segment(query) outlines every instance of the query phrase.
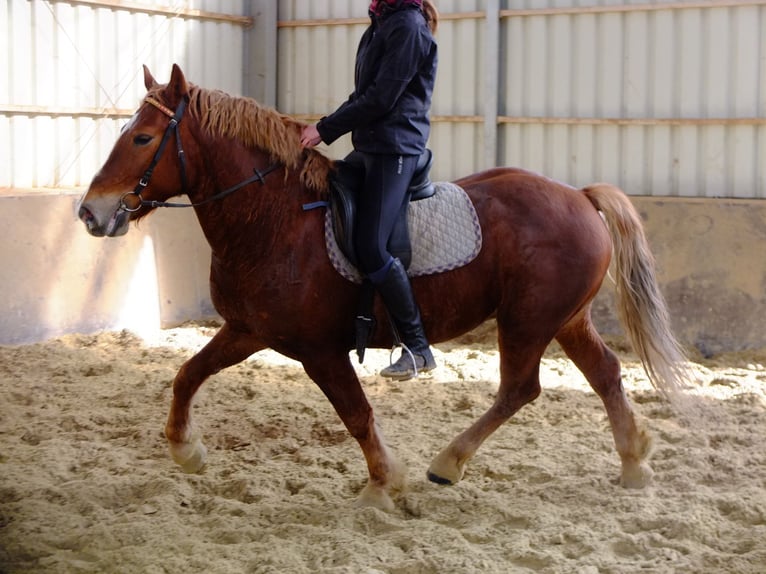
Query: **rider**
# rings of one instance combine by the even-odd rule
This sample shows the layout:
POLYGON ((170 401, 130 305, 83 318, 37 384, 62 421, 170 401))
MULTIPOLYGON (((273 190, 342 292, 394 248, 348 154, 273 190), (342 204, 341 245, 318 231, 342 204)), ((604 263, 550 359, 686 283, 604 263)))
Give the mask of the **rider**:
POLYGON ((321 142, 329 144, 350 131, 354 150, 346 159, 362 165, 365 173, 364 190, 359 196, 358 213, 355 225, 355 247, 360 270, 365 273, 381 296, 406 348, 398 360, 381 371, 382 376, 402 380, 410 378, 417 372, 430 371, 436 366, 407 274, 401 262, 388 251, 387 244, 419 157, 425 150, 430 131, 429 113, 437 66, 437 46, 433 36, 438 23, 438 12, 431 0, 372 0, 369 7, 371 23, 362 36, 356 55, 355 88, 350 97, 332 113, 313 125, 306 126, 301 133, 301 144, 310 148, 321 142))

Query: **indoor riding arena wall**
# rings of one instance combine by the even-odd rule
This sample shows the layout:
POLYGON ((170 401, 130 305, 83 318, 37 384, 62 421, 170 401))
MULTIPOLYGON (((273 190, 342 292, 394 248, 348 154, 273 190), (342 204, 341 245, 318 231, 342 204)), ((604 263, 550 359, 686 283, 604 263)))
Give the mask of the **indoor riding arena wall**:
MULTIPOLYGON (((432 110, 433 180, 451 180, 497 165, 523 167, 579 187, 604 180, 628 192, 643 218, 678 338, 705 354, 766 346, 766 94, 766 0, 640 2, 557 0, 516 3, 496 0, 437 0, 442 17, 438 35, 440 63, 432 110)), ((0 35, 7 80, 0 83, 0 220, 5 238, 0 244, 1 276, 0 345, 33 342, 66 333, 121 329, 144 331, 216 317, 207 289, 209 250, 190 210, 158 210, 125 237, 107 240, 90 237, 75 216, 77 199, 107 156, 123 124, 130 118, 144 93, 141 66, 146 63, 159 81, 166 81, 173 63, 179 63, 192 83, 251 97, 304 121, 314 121, 337 106, 352 90, 354 49, 366 24, 366 1, 271 0, 199 1, 191 8, 167 8, 163 0, 129 4, 107 0, 77 2, 10 0, 0 10, 0 35)), ((619 334, 609 279, 593 307, 596 321, 603 333, 619 334)), ((321 150, 340 158, 351 148, 348 137, 321 150)))

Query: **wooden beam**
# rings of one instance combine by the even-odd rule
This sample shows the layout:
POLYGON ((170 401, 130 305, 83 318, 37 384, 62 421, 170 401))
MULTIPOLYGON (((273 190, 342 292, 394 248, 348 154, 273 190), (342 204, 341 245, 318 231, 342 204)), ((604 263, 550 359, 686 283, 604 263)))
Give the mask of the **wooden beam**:
POLYGON ((134 115, 136 109, 96 108, 74 108, 43 106, 0 104, 0 115, 11 116, 46 117, 62 117, 75 118, 84 117, 97 119, 114 118, 128 118, 134 115))
MULTIPOLYGON (((361 18, 340 18, 318 19, 282 20, 277 23, 278 27, 283 28, 312 27, 325 26, 366 25, 370 23, 369 17, 361 18)), ((438 16, 440 21, 451 20, 482 19, 486 17, 486 13, 482 11, 476 11, 472 12, 450 13, 442 13, 438 16)))
POLYGON ((724 8, 734 8, 766 5, 766 0, 702 0, 690 2, 668 2, 656 4, 634 4, 591 6, 580 6, 553 8, 527 9, 509 9, 501 10, 500 14, 502 18, 513 17, 544 16, 553 15, 574 15, 642 12, 668 10, 724 8))
MULTIPOLYGON (((524 116, 497 116, 497 125, 510 124, 541 125, 607 125, 640 126, 761 126, 766 125, 766 117, 704 118, 612 118, 578 117, 524 116)), ((96 119, 107 118, 129 118, 135 113, 135 109, 99 108, 74 108, 39 106, 0 104, 0 115, 9 116, 52 117, 87 117, 96 119)), ((486 120, 485 115, 433 115, 430 120, 435 123, 468 123, 483 124, 486 120)), ((314 122, 322 117, 318 114, 290 114, 293 119, 306 122, 314 122)))
MULTIPOLYGON (((575 15, 646 12, 650 11, 749 7, 754 6, 766 6, 766 0, 700 0, 689 2, 667 2, 656 4, 632 4, 560 7, 556 8, 522 9, 504 9, 499 11, 500 18, 560 15, 575 15)), ((369 24, 369 17, 358 18, 315 19, 295 20, 283 20, 276 23, 279 28, 317 27, 369 24)), ((447 13, 440 14, 440 20, 476 20, 486 18, 486 13, 482 11, 447 13)))
MULTIPOLYGON (((498 116, 497 120, 499 124, 552 125, 609 125, 632 126, 733 126, 761 126, 766 125, 766 118, 760 117, 710 118, 608 118, 586 117, 559 117, 519 116, 498 116)), ((432 116, 432 122, 447 123, 484 123, 484 117, 479 115, 453 116, 432 116)))
POLYGON ((500 116, 497 122, 501 124, 564 125, 608 125, 631 126, 719 126, 747 125, 758 126, 766 125, 766 118, 761 117, 737 118, 598 118, 576 117, 524 117, 500 116))
POLYGON ((65 3, 78 6, 86 6, 94 8, 102 8, 134 12, 171 17, 178 17, 227 23, 250 28, 254 23, 253 18, 223 13, 211 12, 188 8, 176 8, 168 6, 154 6, 128 0, 49 0, 49 3, 65 3))

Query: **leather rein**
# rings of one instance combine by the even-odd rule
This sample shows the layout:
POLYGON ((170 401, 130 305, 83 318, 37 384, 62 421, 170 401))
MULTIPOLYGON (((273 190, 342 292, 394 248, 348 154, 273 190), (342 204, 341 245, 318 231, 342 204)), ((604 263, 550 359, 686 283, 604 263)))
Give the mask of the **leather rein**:
POLYGON ((145 101, 161 111, 170 118, 169 122, 159 146, 149 166, 132 192, 127 192, 120 197, 119 204, 119 209, 128 212, 135 212, 144 207, 160 207, 183 208, 200 206, 221 199, 242 188, 256 181, 265 184, 265 176, 279 168, 281 164, 276 162, 262 171, 255 169, 253 176, 202 201, 195 203, 178 203, 149 200, 144 200, 141 194, 148 185, 154 170, 162 155, 170 138, 171 134, 175 135, 177 151, 181 175, 182 193, 187 194, 186 160, 179 131, 179 125, 187 104, 186 100, 182 99, 174 112, 155 99, 147 97, 145 101), (126 202, 127 196, 136 196, 138 203, 132 202, 136 207, 130 207, 126 202))

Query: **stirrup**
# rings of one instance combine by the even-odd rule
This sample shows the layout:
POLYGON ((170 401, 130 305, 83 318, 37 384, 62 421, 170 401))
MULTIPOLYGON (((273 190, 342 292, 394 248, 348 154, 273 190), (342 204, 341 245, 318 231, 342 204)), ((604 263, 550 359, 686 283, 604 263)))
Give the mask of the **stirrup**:
POLYGON ((420 372, 426 372, 435 368, 435 362, 431 361, 430 365, 427 356, 419 355, 422 359, 424 364, 418 370, 418 361, 415 354, 405 345, 401 344, 402 351, 401 355, 397 361, 393 362, 393 354, 396 349, 395 345, 391 350, 389 360, 389 366, 381 370, 380 375, 384 377, 402 381, 417 377, 420 372))
POLYGON ((395 347, 392 347, 389 356, 389 365, 390 367, 400 362, 405 355, 403 354, 406 352, 410 360, 413 367, 413 373, 412 377, 417 377, 418 373, 417 362, 414 355, 411 351, 408 346, 403 343, 401 345, 402 353, 399 358, 394 364, 392 361, 393 354, 395 350, 395 347))

